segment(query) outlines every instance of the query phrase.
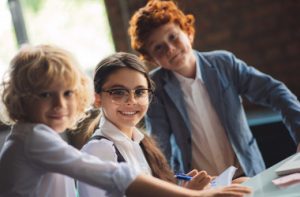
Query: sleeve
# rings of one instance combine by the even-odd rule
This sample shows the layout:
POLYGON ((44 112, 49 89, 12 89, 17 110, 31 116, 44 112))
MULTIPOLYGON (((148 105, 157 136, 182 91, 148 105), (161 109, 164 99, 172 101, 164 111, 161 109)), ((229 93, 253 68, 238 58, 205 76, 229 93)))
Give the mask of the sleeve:
POLYGON ((280 112, 283 118, 283 121, 289 130, 292 137, 297 144, 300 140, 300 106, 299 102, 294 94, 281 82, 273 78, 269 75, 265 74, 250 66, 241 60, 235 57, 233 54, 229 53, 229 56, 231 64, 232 75, 233 83, 238 91, 238 93, 246 97, 250 101, 254 103, 269 107, 274 110, 280 112))
MULTIPOLYGON (((145 117, 145 123, 146 129, 151 135, 157 141, 160 148, 163 152, 169 162, 171 162, 171 158, 172 154, 170 138, 172 133, 170 122, 167 115, 163 101, 162 96, 162 91, 158 89, 155 93, 155 97, 150 105, 147 113, 145 117)), ((157 86, 159 85, 158 83, 157 86)))
POLYGON ((58 135, 47 126, 39 124, 33 128, 33 132, 30 133, 25 142, 25 152, 26 156, 31 163, 33 165, 46 172, 55 172, 63 174, 92 185, 106 190, 109 196, 123 196, 127 188, 137 176, 141 172, 136 172, 124 163, 104 162, 98 158, 79 151, 62 140, 59 135, 58 135))
POLYGON ((103 161, 110 161, 117 162, 117 155, 115 151, 115 148, 112 142, 103 138, 104 139, 98 140, 94 140, 90 141, 82 147, 81 152, 87 153, 88 154, 93 155, 97 157, 103 161))
MULTIPOLYGON (((83 147, 81 151, 95 156, 104 161, 112 161, 117 162, 117 156, 115 152, 115 149, 112 142, 105 139, 100 139, 102 140, 94 140, 90 141, 85 145, 83 147)), ((92 186, 84 182, 80 181, 79 180, 77 185, 79 196, 86 197, 84 196, 93 197, 99 197, 106 196, 105 194, 105 190, 92 186)))

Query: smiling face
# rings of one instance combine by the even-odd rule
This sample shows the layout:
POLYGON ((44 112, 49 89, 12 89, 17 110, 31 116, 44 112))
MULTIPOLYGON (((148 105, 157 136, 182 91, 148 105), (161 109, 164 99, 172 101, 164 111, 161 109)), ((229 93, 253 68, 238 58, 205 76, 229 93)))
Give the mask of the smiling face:
POLYGON ((73 89, 66 85, 65 81, 59 81, 55 80, 48 88, 41 91, 35 95, 30 97, 27 101, 25 101, 26 105, 26 109, 28 115, 27 118, 28 121, 34 123, 41 123, 46 125, 50 127, 54 130, 59 133, 64 131, 68 128, 73 124, 76 117, 77 107, 77 101, 75 93, 73 89))
MULTIPOLYGON (((131 136, 133 129, 144 116, 148 108, 149 103, 144 103, 140 104, 134 97, 132 93, 124 103, 120 104, 112 101, 111 95, 107 92, 101 92, 96 95, 96 106, 101 107, 105 117, 127 135, 131 136)), ((102 87, 103 90, 117 89, 122 88, 130 90, 137 89, 145 89, 149 88, 147 80, 145 76, 141 73, 137 71, 131 69, 125 68, 121 68, 115 72, 110 75, 105 82, 102 87)))
POLYGON ((160 66, 166 69, 171 70, 188 77, 195 69, 196 61, 193 52, 191 42, 192 44, 193 37, 188 35, 188 34, 181 30, 179 26, 172 22, 166 24, 161 26, 154 30, 152 32, 147 39, 145 47, 152 60, 153 61, 160 66))

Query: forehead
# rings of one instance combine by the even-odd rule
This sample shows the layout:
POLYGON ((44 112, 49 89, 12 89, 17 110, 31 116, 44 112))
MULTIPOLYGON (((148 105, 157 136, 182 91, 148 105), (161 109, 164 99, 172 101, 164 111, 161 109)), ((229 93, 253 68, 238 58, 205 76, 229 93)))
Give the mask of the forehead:
POLYGON ((148 85, 146 77, 141 73, 135 70, 127 68, 122 68, 111 74, 107 79, 103 86, 104 90, 105 88, 109 88, 115 86, 120 86, 128 88, 135 88, 139 86, 147 87, 148 85))
POLYGON ((53 90, 60 90, 73 89, 75 86, 75 82, 74 82, 71 80, 67 80, 60 78, 56 79, 58 80, 54 80, 49 84, 48 89, 53 90))
POLYGON ((59 76, 61 77, 55 76, 54 77, 50 79, 46 79, 40 83, 38 83, 34 85, 35 87, 33 88, 35 93, 37 93, 43 91, 58 91, 71 90, 75 88, 76 84, 76 80, 75 80, 72 78, 65 76, 66 77, 59 76))
POLYGON ((152 47, 151 46, 162 41, 168 33, 173 32, 181 31, 180 27, 174 23, 172 22, 170 23, 169 23, 162 25, 156 29, 153 30, 149 36, 146 41, 146 46, 152 47))

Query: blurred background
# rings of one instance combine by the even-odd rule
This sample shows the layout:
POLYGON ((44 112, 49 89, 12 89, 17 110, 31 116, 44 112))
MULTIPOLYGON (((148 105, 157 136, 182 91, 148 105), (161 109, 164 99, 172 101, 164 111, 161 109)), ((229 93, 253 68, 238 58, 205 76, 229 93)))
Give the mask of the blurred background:
POLYGON ((78 59, 82 67, 86 72, 91 73, 96 64, 105 56, 115 51, 107 16, 105 5, 103 0, 0 0, 0 7, 0 67, 1 75, 7 67, 10 60, 15 54, 20 45, 25 43, 38 44, 54 44, 64 48, 72 52, 78 59))
MULTIPOLYGON (((0 0, 0 73, 1 77, 7 68, 10 60, 15 54, 18 48, 24 43, 41 44, 55 44, 72 52, 80 62, 82 67, 88 74, 92 74, 93 69, 102 58, 116 51, 133 52, 130 47, 130 42, 127 32, 129 19, 136 10, 146 4, 148 0, 0 0)), ((196 19, 196 32, 194 48, 201 51, 224 49, 233 52, 236 56, 258 69, 285 83, 296 96, 300 97, 300 88, 299 84, 300 76, 300 0, 254 0, 250 1, 230 0, 174 0, 185 13, 193 14, 196 19)), ((286 129, 282 123, 280 114, 244 101, 247 113, 248 121, 262 151, 266 164, 270 166, 286 157, 295 151, 295 145, 291 140, 286 129)), ((0 137, 7 135, 0 131, 0 137)))

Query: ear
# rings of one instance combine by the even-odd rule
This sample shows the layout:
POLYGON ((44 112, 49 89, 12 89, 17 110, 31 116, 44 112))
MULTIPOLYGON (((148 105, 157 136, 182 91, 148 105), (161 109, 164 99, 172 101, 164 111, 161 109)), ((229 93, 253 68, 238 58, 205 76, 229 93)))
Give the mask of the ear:
POLYGON ((100 93, 95 93, 94 98, 95 96, 94 106, 98 108, 102 107, 101 106, 101 98, 100 93))

